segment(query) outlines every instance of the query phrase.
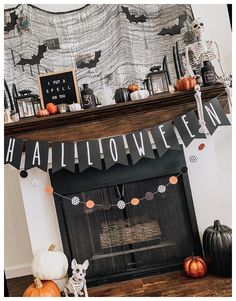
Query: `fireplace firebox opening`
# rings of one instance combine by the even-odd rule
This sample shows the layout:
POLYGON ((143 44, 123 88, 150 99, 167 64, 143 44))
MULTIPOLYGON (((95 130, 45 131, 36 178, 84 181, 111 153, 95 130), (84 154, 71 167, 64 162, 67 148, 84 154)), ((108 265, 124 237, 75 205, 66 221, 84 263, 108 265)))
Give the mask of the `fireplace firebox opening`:
POLYGON ((183 150, 169 150, 163 157, 159 158, 155 151, 156 159, 142 159, 134 166, 129 161, 129 166, 116 165, 107 170, 97 170, 92 167, 80 174, 77 166, 74 174, 65 170, 52 174, 50 170, 51 182, 56 191, 65 197, 55 195, 54 197, 64 251, 70 263, 73 258, 80 262, 89 259, 90 265, 87 273, 88 285, 92 286, 107 282, 118 281, 146 275, 156 274, 181 268, 183 259, 193 253, 202 254, 198 230, 187 172, 180 174, 177 185, 169 185, 165 192, 156 194, 150 193, 158 186, 168 183, 169 177, 180 173, 182 168, 186 165, 183 150), (123 208, 118 206, 119 202, 129 203, 134 198, 141 200, 138 206, 130 204, 123 208), (94 200, 99 206, 89 209, 84 204, 88 200, 94 200), (64 197, 72 198, 74 195, 81 201, 76 204, 64 197))

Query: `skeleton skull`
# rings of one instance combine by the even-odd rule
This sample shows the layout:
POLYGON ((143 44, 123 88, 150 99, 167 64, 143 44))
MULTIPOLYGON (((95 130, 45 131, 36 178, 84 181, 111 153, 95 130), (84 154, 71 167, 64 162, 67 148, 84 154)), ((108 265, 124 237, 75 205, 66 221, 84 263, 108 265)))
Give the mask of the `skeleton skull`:
POLYGON ((199 18, 198 18, 194 20, 191 24, 192 31, 194 32, 195 36, 199 39, 201 39, 202 36, 204 31, 204 25, 201 19, 199 18))

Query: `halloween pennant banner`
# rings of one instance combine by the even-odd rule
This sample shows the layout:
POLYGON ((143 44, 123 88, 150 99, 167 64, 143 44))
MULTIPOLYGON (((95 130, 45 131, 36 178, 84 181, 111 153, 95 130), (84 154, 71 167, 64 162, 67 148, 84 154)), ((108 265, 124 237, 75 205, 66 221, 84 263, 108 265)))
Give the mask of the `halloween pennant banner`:
MULTIPOLYGON (((186 148, 194 139, 203 138, 207 138, 207 135, 212 135, 219 126, 231 125, 217 98, 214 98, 204 104, 204 112, 206 123, 209 133, 206 135, 199 132, 199 125, 197 117, 194 111, 190 111, 172 121, 157 125, 149 129, 145 129, 124 135, 95 140, 83 141, 69 141, 53 142, 51 146, 52 152, 52 173, 65 169, 71 172, 75 172, 75 161, 78 157, 79 169, 80 173, 89 168, 101 169, 109 169, 116 164, 127 165, 129 161, 127 156, 131 156, 131 161, 133 165, 145 158, 150 158, 155 159, 155 154, 153 151, 153 147, 157 149, 158 156, 162 157, 171 149, 178 150, 180 148, 175 129, 176 128, 186 148)), ((10 164, 20 170, 21 162, 21 157, 24 149, 25 155, 24 170, 37 167, 47 172, 48 164, 49 143, 46 141, 25 141, 12 137, 5 137, 5 147, 4 160, 5 164, 10 164)))

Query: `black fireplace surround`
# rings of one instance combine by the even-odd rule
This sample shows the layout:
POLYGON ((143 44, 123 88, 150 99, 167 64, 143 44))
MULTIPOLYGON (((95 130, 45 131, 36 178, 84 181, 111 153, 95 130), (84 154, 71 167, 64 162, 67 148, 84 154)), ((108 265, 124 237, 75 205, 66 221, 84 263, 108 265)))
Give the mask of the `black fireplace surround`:
MULTIPOLYGON (((163 157, 159 158, 157 152, 155 152, 156 159, 148 159, 144 158, 133 166, 129 157, 129 166, 116 165, 107 170, 97 170, 92 167, 80 174, 77 165, 75 173, 63 170, 53 174, 50 169, 50 178, 55 191, 64 196, 71 198, 77 195, 83 203, 92 198, 95 203, 103 205, 89 209, 83 204, 73 205, 70 200, 54 195, 56 209, 64 251, 70 263, 73 258, 82 263, 85 259, 89 259, 90 264, 87 273, 88 286, 93 286, 108 282, 117 281, 180 269, 184 258, 194 253, 201 256, 202 252, 189 181, 187 173, 183 173, 179 176, 177 185, 169 185, 164 193, 157 193, 152 200, 142 200, 138 206, 127 205, 122 211, 115 206, 120 199, 129 202, 133 197, 140 198, 144 197, 146 192, 156 191, 158 186, 167 184, 170 176, 179 174, 182 168, 186 165, 183 150, 169 150, 163 157)), ((71 271, 69 266, 69 276, 71 271)))

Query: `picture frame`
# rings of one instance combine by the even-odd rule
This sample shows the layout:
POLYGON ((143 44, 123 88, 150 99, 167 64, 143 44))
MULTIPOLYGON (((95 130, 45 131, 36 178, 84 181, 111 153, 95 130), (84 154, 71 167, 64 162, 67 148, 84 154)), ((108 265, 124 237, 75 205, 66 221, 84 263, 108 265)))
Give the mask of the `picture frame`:
POLYGON ((69 104, 80 103, 80 97, 78 85, 74 68, 70 68, 64 70, 42 74, 38 76, 38 84, 40 100, 42 109, 44 109, 48 103, 52 103, 56 105, 64 103, 69 104))

